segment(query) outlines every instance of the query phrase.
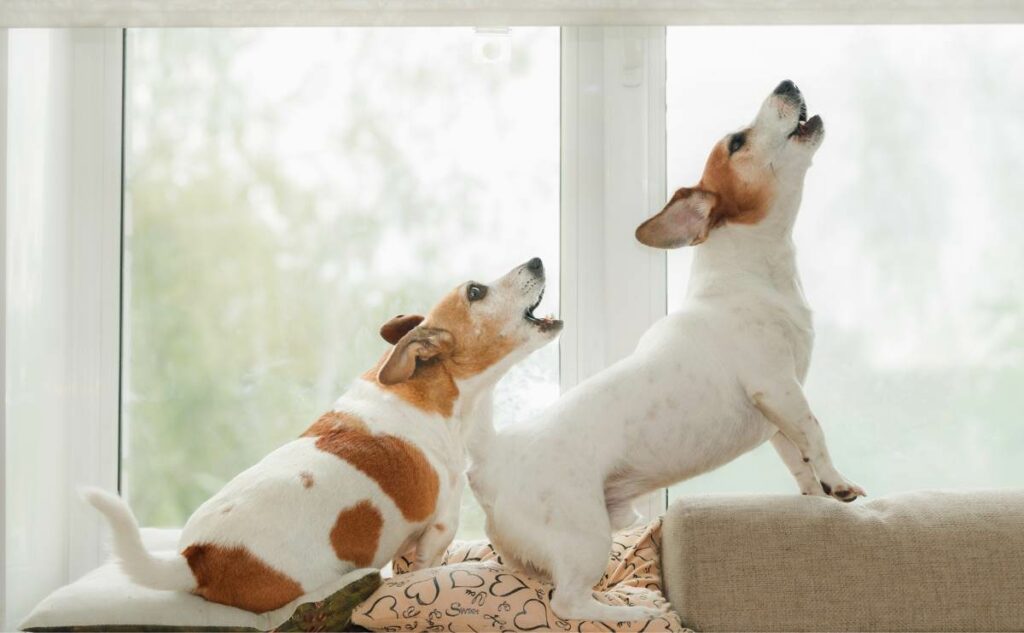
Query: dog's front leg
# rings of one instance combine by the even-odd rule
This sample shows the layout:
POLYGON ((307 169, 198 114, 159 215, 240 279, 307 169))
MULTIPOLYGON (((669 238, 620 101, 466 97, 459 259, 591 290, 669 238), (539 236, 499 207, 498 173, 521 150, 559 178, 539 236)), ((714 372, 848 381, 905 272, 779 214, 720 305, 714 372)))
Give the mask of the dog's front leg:
POLYGON ((834 466, 826 446, 824 436, 819 423, 811 411, 800 384, 794 378, 771 384, 761 384, 749 391, 752 403, 798 450, 802 461, 810 465, 820 480, 823 491, 840 500, 848 502, 865 495, 864 490, 844 477, 834 466))
POLYGON ((829 496, 824 491, 810 464, 803 461, 800 451, 793 442, 780 432, 776 432, 771 439, 772 444, 783 461, 797 482, 802 494, 810 496, 829 496))
POLYGON ((426 527, 417 542, 415 559, 411 567, 414 570, 436 567, 440 565, 444 554, 454 537, 458 528, 462 494, 465 486, 465 476, 461 475, 447 495, 440 496, 438 501, 439 507, 431 524, 426 527))

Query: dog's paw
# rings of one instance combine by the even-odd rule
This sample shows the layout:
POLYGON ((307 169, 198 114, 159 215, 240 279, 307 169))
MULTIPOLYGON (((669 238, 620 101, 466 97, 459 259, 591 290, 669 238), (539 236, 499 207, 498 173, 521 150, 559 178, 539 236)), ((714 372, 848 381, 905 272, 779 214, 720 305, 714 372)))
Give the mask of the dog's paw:
POLYGON ((816 479, 813 485, 801 485, 801 494, 804 496, 830 497, 831 495, 825 492, 823 487, 816 479))
POLYGON ((821 481, 821 488, 825 494, 841 501, 848 503, 853 501, 857 498, 867 496, 863 488, 844 479, 836 483, 828 483, 824 480, 821 481))

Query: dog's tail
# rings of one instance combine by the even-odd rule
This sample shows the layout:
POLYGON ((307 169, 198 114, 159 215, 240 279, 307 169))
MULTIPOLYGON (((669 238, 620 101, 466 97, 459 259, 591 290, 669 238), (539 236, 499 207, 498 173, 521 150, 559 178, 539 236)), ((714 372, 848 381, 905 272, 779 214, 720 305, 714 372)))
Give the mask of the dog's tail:
POLYGON ((196 581, 186 559, 180 554, 176 552, 151 553, 144 547, 137 521, 126 502, 117 496, 97 488, 88 487, 80 490, 81 496, 106 517, 112 529, 114 554, 118 558, 123 571, 136 583, 153 589, 170 590, 190 590, 195 588, 196 581))

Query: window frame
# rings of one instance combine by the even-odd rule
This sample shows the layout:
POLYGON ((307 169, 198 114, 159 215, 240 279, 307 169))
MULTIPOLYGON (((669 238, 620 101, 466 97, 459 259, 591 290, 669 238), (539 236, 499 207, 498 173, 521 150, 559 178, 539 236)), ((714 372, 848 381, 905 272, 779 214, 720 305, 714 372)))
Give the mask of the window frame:
MULTIPOLYGON (((664 251, 645 248, 633 239, 634 228, 663 205, 666 188, 666 27, 562 27, 561 180, 561 318, 567 323, 559 341, 562 392, 631 353, 640 335, 667 312, 667 257, 664 251)), ((666 509, 667 489, 638 498, 635 506, 645 519, 656 517, 666 509)))

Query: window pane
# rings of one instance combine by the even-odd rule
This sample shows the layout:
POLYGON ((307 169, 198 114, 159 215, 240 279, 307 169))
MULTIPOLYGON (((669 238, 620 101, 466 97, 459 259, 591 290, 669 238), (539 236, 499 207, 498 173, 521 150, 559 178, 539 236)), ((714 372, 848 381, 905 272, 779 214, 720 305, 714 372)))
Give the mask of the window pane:
MULTIPOLYGON (((549 273, 548 302, 558 303, 559 45, 558 29, 518 29, 485 45, 470 28, 130 30, 128 35, 126 193, 123 482, 143 525, 177 525, 230 478, 279 445, 297 436, 342 393, 350 381, 375 363, 386 347, 376 332, 381 323, 397 313, 422 312, 455 284, 470 278, 490 279, 534 255, 544 257, 549 273)), ((515 419, 551 401, 558 393, 557 347, 550 344, 511 372, 501 385, 496 399, 498 420, 515 419)), ((464 536, 481 534, 480 514, 474 510, 464 518, 464 536)))
MULTIPOLYGON (((672 187, 696 183, 711 145, 724 133, 750 121, 764 96, 783 78, 793 78, 807 96, 809 111, 823 115, 828 136, 809 172, 795 235, 806 293, 815 314, 816 344, 807 390, 839 469, 874 495, 916 488, 1024 486, 1020 459, 1024 435, 1019 413, 1024 407, 1024 219, 1019 202, 1024 198, 1024 115, 1020 60, 1024 58, 1024 29, 1020 26, 858 26, 854 27, 672 28, 668 37, 668 176, 672 187)), ((768 444, 715 472, 676 487, 672 491, 796 491, 796 485, 768 444)), ((681 250, 669 257, 669 306, 678 307, 686 287, 690 254, 681 250)))

